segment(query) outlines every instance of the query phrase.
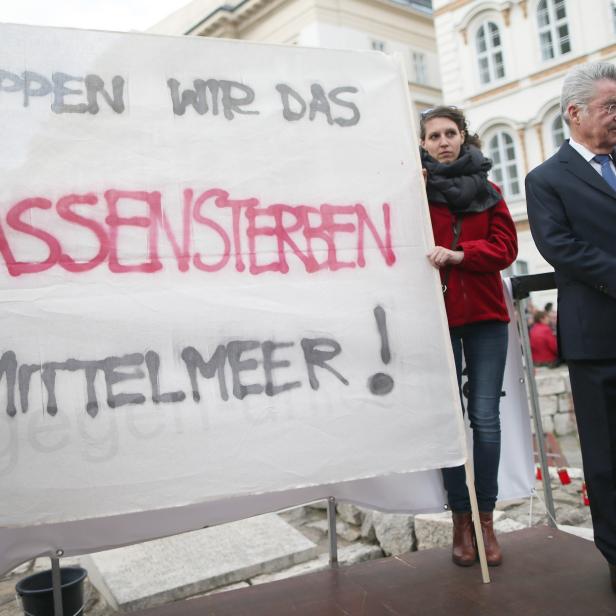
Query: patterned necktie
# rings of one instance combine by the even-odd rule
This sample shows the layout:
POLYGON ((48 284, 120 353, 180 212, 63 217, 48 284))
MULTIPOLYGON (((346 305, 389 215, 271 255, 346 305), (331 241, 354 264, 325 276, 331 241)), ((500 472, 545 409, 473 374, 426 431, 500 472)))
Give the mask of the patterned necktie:
POLYGON ((603 154, 594 156, 593 160, 601 165, 601 174, 604 180, 609 184, 612 189, 616 192, 616 175, 613 170, 610 164, 611 158, 608 154, 603 154))

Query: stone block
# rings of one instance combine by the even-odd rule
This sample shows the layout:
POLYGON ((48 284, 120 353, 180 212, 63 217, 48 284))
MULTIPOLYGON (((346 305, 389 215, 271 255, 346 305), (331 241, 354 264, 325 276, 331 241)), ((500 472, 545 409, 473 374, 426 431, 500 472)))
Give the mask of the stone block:
POLYGON ((445 513, 423 514, 416 514, 414 521, 414 527, 418 550, 423 550, 438 547, 446 547, 451 545, 452 537, 452 520, 450 511, 445 513))
MULTIPOLYGON (((329 567, 329 553, 324 553, 317 558, 276 573, 260 575, 250 580, 253 585, 261 584, 324 570, 329 567)), ((358 542, 345 547, 338 548, 338 564, 341 566, 346 566, 383 557, 383 552, 378 546, 358 542)))
MULTIPOLYGON (((554 433, 554 423, 553 416, 543 416, 541 417, 543 432, 546 433, 554 433)), ((535 432, 534 427, 534 421, 532 422, 533 432, 535 432)))
POLYGON ((307 518, 307 510, 305 506, 300 506, 278 512, 278 516, 279 515, 286 521, 290 523, 297 523, 302 521, 307 518))
POLYGON ((541 415, 542 417, 546 416, 550 416, 556 413, 558 409, 558 397, 554 395, 539 396, 539 404, 541 415))
POLYGON ((357 526, 361 525, 363 518, 361 509, 354 505, 349 503, 338 503, 337 506, 337 512, 339 516, 344 522, 357 526))
MULTIPOLYGON (((214 594, 218 594, 224 592, 246 588, 251 586, 246 582, 241 582, 217 588, 207 593, 207 595, 214 594)), ((196 598, 196 596, 190 598, 196 598)))
POLYGON ((526 525, 522 523, 511 518, 504 518, 498 520, 494 522, 494 529, 497 534, 501 534, 523 529, 527 527, 526 525))
POLYGON ((363 519, 360 531, 360 536, 368 541, 372 542, 376 541, 376 534, 374 526, 374 510, 362 510, 363 515, 363 519))
POLYGON ((578 527, 568 525, 564 525, 558 524, 557 526, 558 530, 572 534, 579 537, 590 541, 594 541, 594 534, 592 528, 578 527))
POLYGON ((568 413, 573 411, 573 402, 572 397, 570 393, 564 393, 558 395, 558 413, 568 413))
POLYGON ((413 550, 415 543, 413 515, 403 514, 391 514, 375 511, 373 514, 373 521, 376 538, 386 555, 398 555, 413 550))
POLYGON ((554 427, 554 432, 557 436, 561 436, 576 433, 577 427, 574 414, 572 413, 558 413, 553 417, 554 427))
MULTIPOLYGON (((430 549, 438 547, 447 547, 451 546, 452 540, 452 514, 449 512, 426 514, 419 514, 415 516, 414 524, 417 543, 417 550, 421 550, 430 549)), ((498 522, 504 516, 504 512, 496 510, 493 517, 495 524, 495 528, 498 522)), ((514 521, 511 519, 511 530, 516 530, 519 528, 513 528, 514 521)), ((505 524, 502 528, 509 528, 509 524, 505 524)))
POLYGON ((539 396, 543 396, 563 393, 566 391, 563 377, 560 375, 549 375, 537 374, 536 379, 537 391, 539 396))
MULTIPOLYGON (((336 534, 347 542, 352 542, 360 538, 360 531, 358 527, 354 527, 341 520, 337 520, 336 525, 336 534)), ((306 527, 318 531, 324 535, 328 533, 329 529, 329 524, 327 519, 323 520, 320 520, 306 524, 306 527)))
POLYGON ((313 502, 308 505, 307 504, 307 508, 310 508, 318 510, 327 510, 328 506, 328 501, 326 500, 320 500, 322 501, 317 501, 313 502))
POLYGON ((219 526, 90 555, 86 566, 90 579, 112 607, 132 611, 207 592, 216 588, 236 583, 263 573, 269 573, 315 558, 318 547, 274 513, 219 526))
POLYGON ((591 519, 589 507, 580 507, 578 503, 575 505, 564 505, 556 506, 556 519, 559 524, 571 525, 572 526, 581 526, 586 524, 591 525, 591 519))

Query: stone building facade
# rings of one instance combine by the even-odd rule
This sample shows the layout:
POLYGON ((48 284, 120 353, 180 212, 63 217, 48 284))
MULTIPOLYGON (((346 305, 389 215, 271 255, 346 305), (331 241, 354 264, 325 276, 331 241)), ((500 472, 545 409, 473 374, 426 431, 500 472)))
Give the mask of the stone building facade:
MULTIPOLYGON (((616 0, 434 0, 433 5, 444 102, 465 108, 471 126, 482 138, 485 153, 494 160, 492 179, 502 187, 518 228, 520 252, 514 273, 537 273, 551 269, 534 247, 527 220, 524 181, 525 174, 553 154, 568 134, 559 112, 559 98, 564 75, 576 64, 594 60, 616 62, 616 0)), ((541 305, 555 294, 546 294, 535 303, 541 305)))

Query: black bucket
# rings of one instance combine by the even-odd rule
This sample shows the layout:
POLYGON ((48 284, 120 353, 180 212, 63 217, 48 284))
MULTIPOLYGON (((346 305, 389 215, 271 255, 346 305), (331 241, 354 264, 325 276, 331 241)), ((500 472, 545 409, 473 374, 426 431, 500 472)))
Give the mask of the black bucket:
MULTIPOLYGON (((16 590, 21 599, 23 609, 26 616, 54 616, 54 608, 52 570, 46 570, 26 577, 16 584, 16 590)), ((84 581, 88 572, 80 567, 60 567, 61 579, 61 591, 63 611, 63 616, 82 616, 84 605, 84 581)))

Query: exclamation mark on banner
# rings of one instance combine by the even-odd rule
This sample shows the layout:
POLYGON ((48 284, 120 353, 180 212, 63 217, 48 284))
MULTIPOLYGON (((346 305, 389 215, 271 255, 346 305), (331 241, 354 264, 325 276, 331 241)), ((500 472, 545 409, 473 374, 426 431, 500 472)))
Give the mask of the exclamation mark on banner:
MULTIPOLYGON (((391 359, 391 354, 390 350, 387 330, 386 315, 384 310, 381 306, 377 306, 374 310, 374 314, 376 321, 378 330, 381 340, 381 358, 384 364, 388 364, 391 359)), ((394 382, 392 377, 384 373, 379 372, 371 376, 368 380, 368 385, 371 392, 376 395, 385 395, 391 392, 394 386, 394 382)))

